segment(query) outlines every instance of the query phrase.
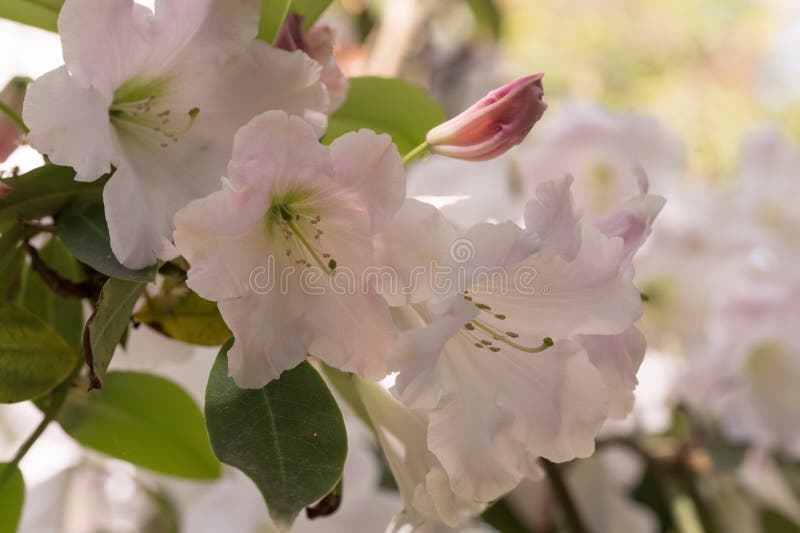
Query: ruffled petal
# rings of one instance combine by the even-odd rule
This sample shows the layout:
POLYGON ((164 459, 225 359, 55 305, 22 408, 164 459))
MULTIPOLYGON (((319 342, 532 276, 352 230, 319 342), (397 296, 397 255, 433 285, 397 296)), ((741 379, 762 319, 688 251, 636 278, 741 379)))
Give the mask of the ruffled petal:
POLYGON ((623 333, 618 335, 585 335, 579 336, 575 339, 585 348, 592 363, 599 371, 609 391, 609 416, 618 419, 624 418, 633 408, 634 396, 634 390, 638 382, 636 376, 645 354, 647 345, 645 338, 634 326, 623 333))
POLYGON ((176 246, 191 265, 187 281, 188 286, 204 298, 215 301, 242 296, 250 292, 266 290, 276 279, 277 266, 274 257, 270 260, 271 246, 265 235, 263 220, 267 207, 263 198, 247 189, 236 191, 225 189, 192 202, 176 214, 174 238, 176 246))
POLYGON ((356 373, 366 379, 380 380, 388 373, 387 354, 396 339, 396 333, 386 302, 378 295, 370 292, 366 293, 357 290, 353 293, 337 294, 333 290, 341 290, 333 285, 326 288, 324 293, 316 295, 310 294, 304 298, 307 309, 308 330, 313 331, 313 341, 309 351, 340 370, 356 373))
POLYGON ((62 66, 44 75, 29 86, 23 110, 23 118, 30 130, 27 141, 41 153, 47 154, 53 163, 74 167, 79 181, 92 181, 111 171, 110 162, 115 161, 115 152, 108 114, 109 100, 92 87, 86 88, 80 85, 70 76, 66 67, 62 66))
POLYGON ((458 234, 452 224, 443 217, 440 211, 430 204, 408 199, 404 203, 384 232, 375 236, 375 264, 379 267, 381 274, 386 273, 391 276, 388 282, 380 281, 379 292, 386 298, 390 305, 399 306, 408 303, 418 303, 448 291, 447 287, 436 287, 435 267, 450 265, 449 251, 451 246, 458 238, 458 234))
POLYGON ((509 291, 498 290, 490 283, 483 283, 471 290, 474 302, 489 306, 492 314, 502 314, 505 318, 500 322, 492 322, 504 329, 541 337, 566 338, 576 334, 617 334, 627 329, 641 314, 640 293, 633 284, 628 273, 621 271, 623 257, 622 240, 617 238, 610 239, 591 227, 583 226, 581 251, 574 260, 568 262, 559 257, 536 254, 509 270, 509 291))
POLYGON ((401 206, 405 198, 405 170, 399 153, 390 136, 384 134, 379 135, 369 130, 362 130, 346 134, 336 139, 330 147, 335 173, 335 179, 340 183, 356 190, 371 216, 373 230, 377 232, 382 230, 390 219, 401 206))
POLYGON ((219 302, 218 307, 223 318, 233 333, 235 341, 228 353, 228 372, 240 388, 261 388, 271 381, 278 378, 283 371, 293 368, 305 360, 307 347, 310 340, 308 332, 304 325, 300 309, 293 298, 276 290, 260 295, 252 293, 242 297, 219 302))
POLYGON ((580 246, 580 214, 576 212, 571 190, 573 179, 570 175, 562 178, 541 183, 537 187, 537 198, 528 202, 525 208, 525 219, 526 231, 539 237, 541 249, 546 253, 559 255, 569 262, 577 256, 580 246))

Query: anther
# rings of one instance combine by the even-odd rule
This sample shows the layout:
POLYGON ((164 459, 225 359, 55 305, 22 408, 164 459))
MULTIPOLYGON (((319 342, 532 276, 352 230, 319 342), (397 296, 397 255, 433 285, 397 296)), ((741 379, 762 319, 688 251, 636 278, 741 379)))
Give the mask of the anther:
POLYGON ((475 326, 474 325, 470 323, 466 323, 464 326, 467 330, 471 331, 475 330, 475 326))
POLYGON ((499 352, 500 350, 500 348, 495 346, 491 346, 490 348, 489 346, 489 350, 493 352, 499 352))
POLYGON ((507 331, 506 334, 508 337, 513 338, 518 338, 519 336, 520 335, 515 332, 509 331, 507 331))
POLYGON ((504 320, 506 319, 506 315, 502 314, 495 314, 494 317, 500 320, 504 320))

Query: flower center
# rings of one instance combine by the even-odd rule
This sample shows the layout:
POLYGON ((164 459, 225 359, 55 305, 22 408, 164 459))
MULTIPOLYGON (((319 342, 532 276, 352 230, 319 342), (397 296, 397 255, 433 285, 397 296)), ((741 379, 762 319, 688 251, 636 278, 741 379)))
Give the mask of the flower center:
POLYGON ((465 293, 463 296, 466 301, 470 302, 480 311, 480 315, 464 325, 461 331, 469 338, 476 348, 489 350, 493 352, 499 352, 501 348, 496 343, 500 343, 526 353, 539 353, 554 345, 552 338, 545 337, 541 345, 534 347, 526 346, 512 340, 520 337, 519 333, 503 329, 498 323, 506 319, 506 314, 494 312, 490 306, 474 301, 473 296, 465 293))
POLYGON ((330 253, 324 249, 322 240, 324 232, 320 227, 322 217, 315 213, 307 201, 308 196, 301 193, 291 193, 275 199, 264 220, 269 230, 273 235, 277 231, 284 240, 286 245, 285 250, 286 257, 295 264, 304 268, 315 266, 319 268, 324 272, 330 274, 336 269, 337 263, 330 253))
POLYGON ((197 106, 186 111, 188 116, 184 117, 165 106, 160 101, 161 97, 167 92, 168 80, 164 79, 154 79, 146 82, 135 78, 125 82, 115 91, 113 100, 109 110, 109 117, 113 125, 118 129, 126 129, 130 131, 142 131, 156 135, 161 140, 160 147, 167 148, 171 142, 177 143, 180 135, 190 130, 200 110, 197 106))

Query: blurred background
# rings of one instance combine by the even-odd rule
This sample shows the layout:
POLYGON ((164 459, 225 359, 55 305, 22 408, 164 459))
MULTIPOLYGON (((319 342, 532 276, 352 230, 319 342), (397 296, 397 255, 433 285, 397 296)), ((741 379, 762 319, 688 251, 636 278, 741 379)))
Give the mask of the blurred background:
MULTIPOLYGON (((643 189, 640 170, 647 174, 649 191, 668 199, 635 266, 646 309, 642 324, 649 341, 632 415, 603 429, 596 457, 566 466, 566 481, 593 532, 776 533, 800 532, 800 341, 795 334, 800 322, 800 45, 800 1, 791 0, 336 0, 321 20, 338 31, 336 57, 348 76, 399 76, 427 88, 452 116, 490 90, 516 77, 543 70, 547 112, 525 143, 498 160, 473 165, 434 157, 415 163, 409 173, 409 192, 438 204, 455 223, 464 226, 484 220, 522 219, 522 207, 540 181, 569 173, 575 175, 574 194, 586 220, 595 220, 643 189)), ((168 480, 80 449, 53 426, 21 466, 35 496, 25 508, 22 532, 273 532, 260 497, 247 480, 231 472, 214 486, 168 480)), ((324 521, 301 521, 296 531, 380 532, 402 503, 386 478, 368 433, 351 419, 350 476, 359 480, 338 513, 324 521)), ((213 356, 141 329, 133 332, 128 349, 114 358, 117 368, 137 368, 170 376, 200 399, 213 356)), ((16 75, 36 77, 62 63, 57 35, 0 19, 0 86, 16 75)), ((507 533, 567 531, 544 484, 528 482, 488 512, 482 530, 507 533)), ((37 423, 37 410, 29 405, 0 405, 0 458, 10 454, 37 423)), ((23 146, 0 166, 6 172, 38 166, 42 157, 23 146)))

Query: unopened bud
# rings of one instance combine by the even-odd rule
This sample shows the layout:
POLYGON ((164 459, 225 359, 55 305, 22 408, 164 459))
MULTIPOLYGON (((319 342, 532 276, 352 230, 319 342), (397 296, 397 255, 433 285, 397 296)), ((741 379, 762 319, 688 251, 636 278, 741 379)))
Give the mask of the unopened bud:
POLYGON ((474 161, 488 160, 501 155, 524 139, 543 114, 548 105, 542 101, 543 93, 542 72, 516 80, 491 92, 461 114, 429 131, 426 138, 427 145, 431 152, 450 157, 474 161))
POLYGON ((18 118, 21 114, 27 86, 31 79, 18 77, 11 80, 3 89, 0 93, 0 101, 3 105, 4 109, 0 109, 0 162, 4 161, 14 152, 21 142, 25 133, 18 123, 8 115, 8 111, 12 113, 18 118))

